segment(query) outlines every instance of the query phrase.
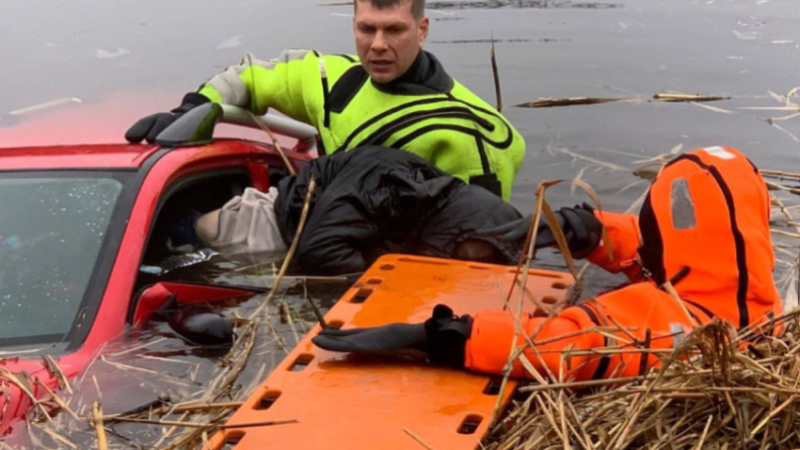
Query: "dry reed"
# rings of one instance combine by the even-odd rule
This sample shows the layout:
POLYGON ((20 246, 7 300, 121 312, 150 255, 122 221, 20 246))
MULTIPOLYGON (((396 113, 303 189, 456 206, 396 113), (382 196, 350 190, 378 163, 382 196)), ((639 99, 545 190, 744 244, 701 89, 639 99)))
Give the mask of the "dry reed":
POLYGON ((731 324, 716 321, 698 328, 689 335, 682 345, 663 357, 661 367, 642 377, 592 382, 567 382, 523 388, 531 396, 516 404, 486 444, 488 450, 581 448, 588 449, 737 449, 800 448, 800 357, 800 310, 769 321, 761 330, 781 325, 787 330, 780 339, 751 332, 738 334, 731 324))

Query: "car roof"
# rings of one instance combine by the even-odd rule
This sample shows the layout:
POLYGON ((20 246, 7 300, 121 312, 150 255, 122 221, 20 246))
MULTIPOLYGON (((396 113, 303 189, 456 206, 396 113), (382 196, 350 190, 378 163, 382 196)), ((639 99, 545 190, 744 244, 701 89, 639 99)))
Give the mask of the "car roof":
POLYGON ((134 169, 139 167, 146 159, 161 147, 155 145, 108 144, 110 145, 83 145, 5 148, 0 148, 0 170, 43 170, 66 169, 134 169))
MULTIPOLYGON (((37 171, 60 170, 135 170, 142 166, 151 156, 164 148, 158 145, 142 144, 87 144, 85 145, 71 145, 5 148, 0 147, 0 171, 37 171)), ((252 154, 265 154, 278 158, 279 154, 271 144, 240 138, 220 138, 211 143, 169 149, 171 153, 180 153, 182 159, 193 160, 226 156, 252 154)), ((292 151, 286 153, 290 159, 301 163, 315 157, 316 153, 296 153, 292 151)), ((283 144, 288 147, 292 144, 291 139, 283 144)), ((278 140, 287 141, 285 137, 279 136, 278 140)))

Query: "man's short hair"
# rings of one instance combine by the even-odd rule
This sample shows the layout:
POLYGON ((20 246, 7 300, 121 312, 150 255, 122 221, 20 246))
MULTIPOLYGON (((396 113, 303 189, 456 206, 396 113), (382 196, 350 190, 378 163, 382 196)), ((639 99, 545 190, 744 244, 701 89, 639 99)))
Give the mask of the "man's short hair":
POLYGON ((411 11, 414 18, 418 20, 423 19, 425 12, 425 0, 354 0, 354 4, 356 8, 358 3, 361 1, 368 1, 370 4, 378 9, 383 9, 399 5, 407 1, 411 1, 411 11))

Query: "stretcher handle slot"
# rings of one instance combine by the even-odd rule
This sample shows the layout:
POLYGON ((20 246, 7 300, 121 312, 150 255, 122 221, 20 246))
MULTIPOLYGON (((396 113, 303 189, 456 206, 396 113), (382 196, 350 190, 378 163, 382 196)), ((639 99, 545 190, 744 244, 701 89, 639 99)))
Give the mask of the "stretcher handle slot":
POLYGON ((546 304, 551 305, 558 303, 559 299, 554 296, 545 296, 542 298, 542 302, 546 304))
POLYGON ((459 427, 457 431, 460 434, 467 435, 474 434, 477 430, 483 420, 482 416, 474 414, 469 414, 464 420, 459 427))
POLYGON ((500 389, 502 384, 502 380, 497 378, 491 378, 484 389, 482 394, 493 396, 499 395, 500 389))
POLYGON ((314 359, 314 355, 306 353, 298 356, 296 360, 292 364, 288 370, 291 372, 299 372, 305 369, 314 359))
POLYGON ((244 431, 234 431, 225 435, 225 439, 222 444, 217 450, 233 450, 240 442, 245 435, 244 431))
POLYGON ((282 393, 281 391, 272 390, 268 390, 255 406, 254 409, 259 411, 263 411, 269 409, 278 399, 282 393))
POLYGON ((362 288, 357 291, 350 300, 350 303, 358 304, 362 304, 371 296, 374 291, 368 288, 362 288))

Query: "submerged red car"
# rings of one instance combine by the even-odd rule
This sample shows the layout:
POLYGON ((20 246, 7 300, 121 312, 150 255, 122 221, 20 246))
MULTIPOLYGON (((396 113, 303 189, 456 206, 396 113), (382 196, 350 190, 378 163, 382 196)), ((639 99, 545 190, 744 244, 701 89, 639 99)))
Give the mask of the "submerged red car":
POLYGON ((81 373, 105 343, 144 323, 171 298, 182 304, 253 296, 253 292, 217 286, 156 282, 141 267, 164 252, 166 230, 178 212, 187 208, 203 213, 216 209, 249 186, 265 191, 270 185, 270 173, 285 170, 287 162, 296 168, 314 156, 314 129, 278 120, 270 128, 299 138, 285 161, 272 145, 239 139, 212 139, 215 124, 220 120, 253 126, 257 125, 241 111, 208 104, 181 119, 163 133, 155 145, 94 145, 0 149, 0 204, 3 208, 0 223, 0 391, 0 437, 25 428, 21 419, 35 402, 25 391, 29 386, 33 397, 42 398, 47 395, 41 384, 58 391, 59 379, 46 361, 48 354, 69 379, 81 373))

